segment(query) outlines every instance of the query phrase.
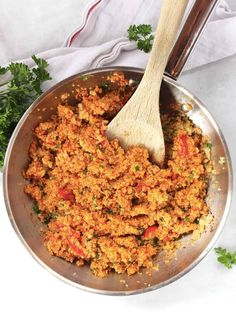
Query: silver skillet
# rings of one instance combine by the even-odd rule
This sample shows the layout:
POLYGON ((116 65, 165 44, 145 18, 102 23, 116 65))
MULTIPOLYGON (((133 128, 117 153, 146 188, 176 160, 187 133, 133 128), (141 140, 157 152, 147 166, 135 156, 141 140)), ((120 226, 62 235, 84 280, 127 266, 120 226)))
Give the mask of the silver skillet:
POLYGON ((160 265, 160 270, 152 270, 150 277, 144 268, 141 273, 132 276, 112 274, 102 280, 93 275, 87 266, 79 268, 72 264, 66 262, 59 258, 50 256, 44 246, 40 234, 44 227, 32 213, 32 201, 24 194, 23 189, 25 182, 21 174, 28 162, 28 149, 33 137, 33 131, 37 123, 48 120, 56 108, 58 102, 55 98, 66 92, 70 92, 73 84, 78 84, 88 87, 98 84, 111 72, 123 71, 127 79, 140 80, 143 73, 142 69, 123 67, 96 69, 80 73, 57 84, 36 100, 26 112, 17 126, 9 144, 4 165, 4 196, 9 218, 17 234, 26 248, 31 254, 42 266, 62 280, 84 290, 103 294, 116 295, 124 295, 140 293, 160 288, 176 280, 188 272, 200 262, 212 248, 224 225, 230 204, 232 189, 232 171, 229 153, 223 136, 215 121, 201 102, 190 92, 180 85, 176 81, 187 59, 202 31, 211 13, 218 1, 214 0, 197 0, 190 13, 182 30, 170 57, 163 80, 161 99, 162 103, 173 101, 192 105, 192 109, 189 113, 190 118, 203 130, 204 134, 208 135, 213 145, 212 152, 212 158, 214 166, 214 174, 210 182, 208 193, 208 203, 214 216, 214 222, 194 245, 189 245, 177 251, 177 259, 173 258, 169 266, 164 264, 162 253, 155 259, 160 265), (89 80, 83 81, 79 78, 83 75, 89 75, 89 80))

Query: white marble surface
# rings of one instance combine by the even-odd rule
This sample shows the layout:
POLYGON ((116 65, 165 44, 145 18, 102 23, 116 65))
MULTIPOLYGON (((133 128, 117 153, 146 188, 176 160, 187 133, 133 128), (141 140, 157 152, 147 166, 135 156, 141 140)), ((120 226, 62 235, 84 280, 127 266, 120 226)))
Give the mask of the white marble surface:
MULTIPOLYGON (((85 311, 89 313, 117 313, 124 312, 137 314, 146 311, 150 313, 197 313, 202 312, 221 313, 228 308, 235 309, 236 281, 236 267, 229 271, 217 263, 215 253, 211 251, 206 258, 188 274, 170 285, 159 290, 135 296, 121 297, 102 296, 81 291, 62 282, 50 274, 34 261, 25 249, 17 237, 10 224, 5 208, 2 193, 2 181, 0 177, 0 237, 1 248, 0 287, 1 292, 0 313, 12 313, 16 312, 25 313, 64 313, 85 311)), ((236 87, 236 56, 183 74, 179 81, 200 98, 212 114, 222 129, 229 147, 234 169, 236 169, 236 87)), ((232 249, 236 249, 236 197, 234 192, 230 212, 226 224, 217 244, 232 249)), ((30 44, 24 54, 31 53, 30 44)), ((23 35, 11 34, 20 40, 23 35)), ((14 0, 1 0, 2 5, 4 1, 10 3, 14 0)), ((31 22, 23 21, 26 26, 31 22)), ((18 28, 15 24, 14 31, 18 28)), ((40 3, 47 3, 44 0, 40 3)), ((5 10, 5 15, 9 12, 5 10)))

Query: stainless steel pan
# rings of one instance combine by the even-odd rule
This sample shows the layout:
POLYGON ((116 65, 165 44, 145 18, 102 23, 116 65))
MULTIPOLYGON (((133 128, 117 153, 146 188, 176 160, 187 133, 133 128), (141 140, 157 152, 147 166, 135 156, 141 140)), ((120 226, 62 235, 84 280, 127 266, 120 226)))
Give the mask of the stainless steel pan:
POLYGON ((208 193, 208 203, 214 216, 214 223, 194 245, 189 245, 177 251, 177 259, 173 258, 169 266, 164 264, 162 253, 156 259, 160 265, 160 271, 153 270, 150 277, 146 272, 145 268, 142 273, 131 276, 112 274, 103 279, 96 278, 86 266, 81 268, 66 262, 59 258, 50 256, 44 246, 40 234, 44 227, 32 213, 32 202, 23 191, 25 181, 22 176, 22 171, 28 164, 28 149, 33 137, 33 130, 39 122, 47 120, 55 110, 57 105, 55 97, 59 97, 62 93, 71 91, 72 84, 77 83, 84 86, 93 86, 101 81, 109 72, 122 71, 128 79, 140 80, 143 73, 142 69, 122 67, 98 69, 80 73, 57 84, 36 100, 21 119, 10 141, 7 152, 4 169, 4 196, 10 220, 17 234, 31 255, 45 268, 64 281, 82 289, 94 292, 115 295, 140 293, 162 287, 186 274, 209 252, 223 228, 230 205, 232 186, 232 172, 229 154, 222 134, 214 120, 202 103, 192 94, 176 82, 178 76, 202 30, 211 12, 218 1, 208 0, 197 0, 189 16, 174 48, 167 67, 162 87, 161 102, 177 101, 183 104, 191 104, 193 108, 189 113, 190 118, 208 135, 213 145, 212 156, 214 167, 214 174, 211 180, 208 193), (93 74, 88 81, 81 81, 79 76, 93 74))

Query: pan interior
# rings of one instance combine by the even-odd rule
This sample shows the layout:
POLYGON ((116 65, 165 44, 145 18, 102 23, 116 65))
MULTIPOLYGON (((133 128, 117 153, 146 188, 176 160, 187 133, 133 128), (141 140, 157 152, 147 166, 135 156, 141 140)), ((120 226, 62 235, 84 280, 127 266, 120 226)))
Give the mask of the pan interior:
POLYGON ((26 168, 28 161, 28 149, 33 137, 33 130, 38 123, 47 120, 56 109, 59 97, 64 93, 70 93, 75 83, 87 87, 94 86, 114 71, 123 71, 127 79, 139 82, 144 71, 128 67, 112 69, 97 70, 79 74, 67 79, 53 87, 34 103, 21 120, 14 133, 8 149, 4 174, 5 199, 10 219, 17 233, 30 252, 41 264, 60 278, 78 287, 95 292, 109 294, 128 294, 146 291, 160 287, 182 276, 201 260, 213 245, 224 223, 229 206, 231 189, 231 166, 228 151, 222 135, 213 119, 203 105, 193 96, 182 87, 168 77, 163 80, 161 96, 161 103, 178 102, 192 105, 192 110, 188 113, 191 119, 202 129, 204 134, 208 135, 212 144, 212 157, 214 169, 214 173, 211 179, 208 194, 208 203, 214 217, 214 223, 204 233, 199 240, 194 243, 178 250, 176 256, 171 260, 169 265, 164 264, 162 253, 155 259, 160 266, 160 270, 152 270, 151 275, 144 269, 139 273, 131 276, 112 274, 102 280, 93 275, 87 266, 79 268, 75 265, 66 262, 59 258, 50 256, 43 244, 41 233, 44 227, 32 213, 32 201, 23 191, 25 181, 22 176, 22 171, 26 168))

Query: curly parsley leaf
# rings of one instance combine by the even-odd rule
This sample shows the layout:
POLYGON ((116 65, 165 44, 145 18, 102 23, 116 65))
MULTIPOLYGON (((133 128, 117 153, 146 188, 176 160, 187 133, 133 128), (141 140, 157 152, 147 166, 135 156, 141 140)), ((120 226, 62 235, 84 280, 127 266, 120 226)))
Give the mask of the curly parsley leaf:
POLYGON ((32 210, 36 213, 34 214, 38 214, 37 215, 41 213, 41 212, 38 207, 37 205, 33 205, 32 210))
POLYGON ((152 46, 152 42, 154 38, 155 37, 151 34, 152 32, 152 28, 150 24, 143 24, 137 25, 133 24, 135 25, 130 25, 129 29, 127 30, 128 34, 128 37, 130 41, 134 41, 138 43, 137 44, 138 49, 143 51, 147 53, 151 51, 152 46))
POLYGON ((51 79, 51 78, 47 70, 48 64, 46 60, 37 57, 33 54, 32 58, 36 65, 36 66, 31 69, 25 64, 21 63, 11 63, 6 67, 0 67, 0 81, 5 79, 4 74, 9 74, 10 79, 0 85, 0 167, 2 167, 7 146, 10 138, 18 122, 25 111, 36 98, 42 93, 41 86, 43 82, 51 79))
POLYGON ((218 256, 217 258, 218 262, 219 262, 225 266, 225 267, 229 269, 233 267, 233 265, 236 265, 236 251, 234 252, 227 251, 227 250, 220 247, 216 248, 215 247, 215 251, 218 256))

